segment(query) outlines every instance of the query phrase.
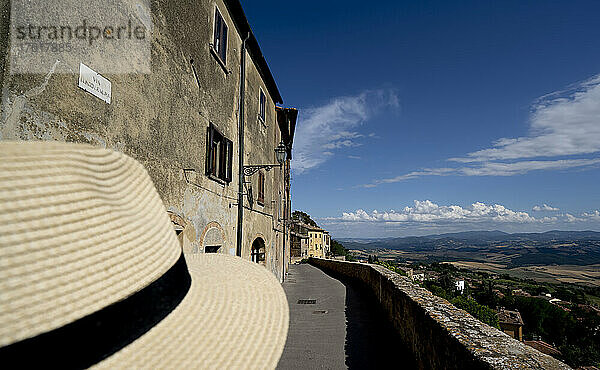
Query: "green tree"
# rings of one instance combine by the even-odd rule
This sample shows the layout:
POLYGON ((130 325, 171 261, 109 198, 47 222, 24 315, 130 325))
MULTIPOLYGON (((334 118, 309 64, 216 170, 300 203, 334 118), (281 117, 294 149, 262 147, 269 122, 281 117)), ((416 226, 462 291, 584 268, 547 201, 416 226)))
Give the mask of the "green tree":
POLYGON ((548 341, 557 345, 566 342, 572 328, 574 327, 576 320, 571 314, 543 299, 531 297, 514 296, 514 306, 521 313, 525 326, 526 331, 539 334, 548 341))
POLYGON ((331 243, 330 245, 331 251, 334 256, 345 256, 348 252, 343 246, 342 244, 337 241, 333 239, 331 239, 331 243))
POLYGON ((448 272, 443 272, 439 279, 439 283, 442 288, 446 291, 449 296, 453 296, 455 292, 455 286, 454 281, 451 274, 448 272))
POLYGON ((435 295, 444 299, 448 300, 448 301, 452 299, 452 296, 447 293, 442 287, 432 282, 428 281, 425 282, 425 287, 431 292, 435 295))
POLYGON ((308 214, 302 211, 298 210, 297 210, 292 213, 292 219, 300 221, 312 226, 318 227, 317 223, 313 220, 311 218, 308 214))
POLYGON ((345 256, 346 261, 356 261, 356 260, 352 254, 339 242, 334 239, 331 239, 330 247, 331 247, 332 254, 335 256, 345 256))
POLYGON ((481 321, 495 328, 499 328, 499 324, 497 312, 489 307, 484 305, 480 304, 471 297, 457 296, 450 301, 453 305, 466 311, 481 321))
POLYGON ((499 303, 499 299, 493 291, 493 286, 491 280, 482 280, 482 286, 480 290, 473 293, 474 298, 480 303, 485 305, 489 307, 497 307, 499 303))
POLYGON ((379 261, 379 259, 378 259, 374 262, 384 267, 393 272, 400 274, 400 275, 407 276, 406 272, 405 272, 394 263, 393 262, 385 261, 379 261))

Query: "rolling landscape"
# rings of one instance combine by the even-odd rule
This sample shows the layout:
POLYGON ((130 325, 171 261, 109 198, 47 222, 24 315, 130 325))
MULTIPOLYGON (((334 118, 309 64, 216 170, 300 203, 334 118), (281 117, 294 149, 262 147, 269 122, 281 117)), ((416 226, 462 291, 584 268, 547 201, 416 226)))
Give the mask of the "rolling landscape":
POLYGON ((600 286, 600 232, 588 231, 552 231, 541 233, 519 233, 511 234, 498 231, 470 231, 466 232, 411 237, 376 239, 341 239, 342 244, 358 256, 376 255, 380 258, 397 262, 421 262, 425 263, 440 262, 449 262, 460 268, 500 273, 507 273, 516 277, 552 282, 575 283, 600 286))

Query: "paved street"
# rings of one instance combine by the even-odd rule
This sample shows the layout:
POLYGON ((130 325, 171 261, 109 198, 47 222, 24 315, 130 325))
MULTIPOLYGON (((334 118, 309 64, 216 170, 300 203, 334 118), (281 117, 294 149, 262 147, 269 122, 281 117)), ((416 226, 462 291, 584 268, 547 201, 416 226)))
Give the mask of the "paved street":
POLYGON ((396 368, 413 368, 412 356, 403 348, 371 292, 356 283, 334 279, 316 267, 307 264, 291 265, 289 275, 283 285, 290 306, 290 325, 286 345, 277 369, 338 369, 349 368, 353 369, 374 368, 392 365, 396 368))

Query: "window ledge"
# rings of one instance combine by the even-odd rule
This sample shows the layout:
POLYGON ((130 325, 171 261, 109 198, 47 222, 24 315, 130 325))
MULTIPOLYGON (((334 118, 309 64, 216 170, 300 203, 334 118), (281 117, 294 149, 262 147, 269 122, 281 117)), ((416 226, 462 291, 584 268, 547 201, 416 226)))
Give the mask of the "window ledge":
POLYGON ((213 44, 211 42, 209 45, 210 52, 211 54, 216 60, 225 73, 227 75, 231 73, 231 70, 228 69, 225 63, 221 58, 218 53, 214 48, 213 44))
POLYGON ((267 124, 265 119, 264 119, 259 115, 257 115, 257 120, 265 127, 267 127, 267 124))
POLYGON ((218 183, 224 187, 229 184, 228 183, 228 182, 220 178, 210 174, 208 174, 207 177, 212 180, 218 183))

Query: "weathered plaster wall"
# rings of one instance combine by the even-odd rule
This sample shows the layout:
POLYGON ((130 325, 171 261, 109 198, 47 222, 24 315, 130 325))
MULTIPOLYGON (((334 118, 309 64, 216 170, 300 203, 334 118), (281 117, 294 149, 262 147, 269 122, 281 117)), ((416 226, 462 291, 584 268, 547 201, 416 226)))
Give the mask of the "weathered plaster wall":
MULTIPOLYGON (((151 3, 153 24, 152 47, 152 74, 102 74, 112 82, 112 100, 110 105, 77 87, 79 65, 69 65, 70 74, 57 74, 54 67, 45 74, 11 74, 9 68, 8 21, 9 1, 1 0, 0 15, 2 22, 0 40, 0 71, 2 94, 0 125, 0 140, 53 140, 88 143, 121 151, 137 159, 146 167, 169 211, 184 223, 181 238, 185 253, 201 253, 206 245, 222 242, 221 253, 235 254, 236 236, 238 177, 238 127, 241 39, 223 1, 155 0, 151 3), (233 180, 228 184, 222 184, 205 176, 206 134, 209 123, 213 123, 233 144, 233 180), (215 5, 219 9, 229 28, 226 71, 218 62, 208 46, 212 42, 215 5)), ((274 103, 251 58, 247 55, 245 157, 247 163, 274 163, 274 148, 280 139, 275 119, 274 103), (267 125, 257 125, 259 85, 267 95, 267 125)), ((279 168, 266 174, 265 206, 257 211, 245 210, 243 258, 249 258, 252 242, 258 233, 264 235, 268 253, 266 267, 281 279, 282 273, 281 236, 276 233, 278 204, 270 203, 281 186, 282 177, 279 168)), ((98 54, 80 61, 93 69, 105 55, 98 54)), ((256 175, 250 179, 256 192, 256 175)))
POLYGON ((407 278, 379 266, 359 263, 310 258, 310 263, 333 273, 360 280, 372 289, 396 329, 407 346, 412 349, 419 367, 423 369, 568 369, 569 367, 561 362, 532 348, 481 322, 462 310, 455 307, 445 300, 414 284, 407 278))
MULTIPOLYGON (((280 195, 284 192, 284 177, 283 168, 277 167, 269 171, 262 170, 265 177, 265 193, 263 206, 255 201, 258 194, 258 173, 247 179, 255 199, 253 203, 246 202, 245 216, 249 221, 245 234, 245 245, 250 245, 262 230, 271 229, 263 238, 267 247, 265 258, 266 266, 277 276, 282 277, 283 249, 283 206, 280 195)), ((245 112, 245 137, 244 164, 277 164, 274 149, 281 140, 281 135, 276 121, 275 104, 266 87, 254 63, 249 63, 246 70, 246 86, 247 102, 245 112), (266 97, 266 111, 264 123, 259 118, 259 98, 261 89, 266 97)), ((250 254, 250 249, 244 252, 250 254)))

